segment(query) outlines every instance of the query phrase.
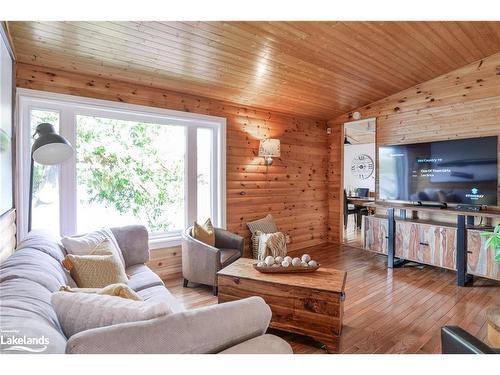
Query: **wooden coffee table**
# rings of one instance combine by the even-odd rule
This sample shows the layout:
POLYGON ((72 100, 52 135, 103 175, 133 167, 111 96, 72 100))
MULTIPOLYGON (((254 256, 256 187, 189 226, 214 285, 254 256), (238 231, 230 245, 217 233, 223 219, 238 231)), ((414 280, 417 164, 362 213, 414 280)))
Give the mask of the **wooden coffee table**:
POLYGON ((240 258, 232 264, 218 272, 218 303, 232 301, 254 296, 261 296, 272 309, 272 318, 270 327, 289 332, 309 336, 324 344, 329 352, 338 352, 338 340, 341 334, 343 313, 344 289, 347 272, 323 267, 312 273, 280 274, 267 274, 256 271, 253 267, 255 260, 246 258, 240 258))

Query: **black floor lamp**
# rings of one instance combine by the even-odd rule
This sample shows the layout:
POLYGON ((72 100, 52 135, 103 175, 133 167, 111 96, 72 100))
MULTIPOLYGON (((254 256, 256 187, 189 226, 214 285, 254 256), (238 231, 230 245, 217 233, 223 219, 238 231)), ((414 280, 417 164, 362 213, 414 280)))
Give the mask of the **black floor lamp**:
POLYGON ((33 184, 33 177, 34 161, 43 165, 55 165, 60 164, 69 159, 73 154, 73 148, 69 142, 63 137, 56 133, 52 124, 48 123, 42 123, 37 126, 34 136, 35 140, 32 147, 31 152, 30 181, 29 203, 28 222, 28 232, 31 231, 32 217, 33 184))

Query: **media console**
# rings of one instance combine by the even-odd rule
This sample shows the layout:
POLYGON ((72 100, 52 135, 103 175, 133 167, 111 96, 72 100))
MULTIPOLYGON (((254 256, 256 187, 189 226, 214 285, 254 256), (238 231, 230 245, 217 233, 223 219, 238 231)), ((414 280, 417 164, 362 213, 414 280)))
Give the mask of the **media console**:
POLYGON ((500 281, 500 264, 494 262, 493 251, 485 246, 485 240, 480 235, 486 228, 474 226, 475 218, 479 217, 488 222, 500 220, 500 211, 491 211, 485 210, 473 212, 463 212, 452 209, 447 209, 413 205, 409 204, 391 204, 376 202, 368 206, 378 214, 363 217, 363 225, 364 245, 365 249, 386 255, 388 267, 392 268, 400 266, 409 261, 435 266, 457 271, 457 285, 464 286, 473 281, 473 275, 492 279, 500 281), (418 215, 429 215, 445 216, 447 220, 422 219, 418 215))

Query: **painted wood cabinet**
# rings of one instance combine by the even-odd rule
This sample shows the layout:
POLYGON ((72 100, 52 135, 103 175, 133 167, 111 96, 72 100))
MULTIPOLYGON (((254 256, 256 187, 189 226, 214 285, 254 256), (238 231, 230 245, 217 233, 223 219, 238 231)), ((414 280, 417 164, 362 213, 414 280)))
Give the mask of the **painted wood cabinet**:
POLYGON ((422 263, 437 266, 453 270, 456 270, 456 229, 452 227, 441 226, 414 222, 396 221, 395 232, 395 257, 406 259, 422 263))
POLYGON ((387 248, 388 232, 388 223, 387 218, 374 216, 363 216, 364 240, 364 248, 367 250, 383 254, 387 254, 388 246, 387 248))
POLYGON ((494 251, 490 248, 486 248, 485 244, 486 240, 480 236, 481 230, 468 229, 467 232, 467 272, 473 275, 500 280, 500 263, 494 262, 494 251))

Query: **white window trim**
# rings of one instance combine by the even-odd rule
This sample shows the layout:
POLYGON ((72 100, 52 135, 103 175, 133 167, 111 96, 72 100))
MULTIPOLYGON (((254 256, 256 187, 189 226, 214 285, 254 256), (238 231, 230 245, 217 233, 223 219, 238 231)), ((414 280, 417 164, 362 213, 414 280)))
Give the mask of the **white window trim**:
MULTIPOLYGON (((164 124, 186 126, 186 150, 197 150, 196 129, 202 127, 214 129, 214 146, 213 161, 214 173, 216 177, 211 199, 220 204, 212 205, 214 224, 226 229, 226 118, 145 106, 42 91, 18 88, 17 93, 17 173, 16 204, 18 216, 17 237, 20 242, 27 234, 30 163, 30 141, 31 135, 29 114, 32 107, 57 111, 60 115, 60 133, 74 145, 76 140, 76 115, 81 114, 95 116, 112 116, 117 119, 143 121, 164 124)), ((76 155, 71 159, 61 165, 60 180, 60 230, 62 234, 72 233, 76 227, 76 155), (72 217, 69 221, 63 218, 72 217)), ((197 166, 196 152, 186 152, 185 169, 186 186, 194 186, 185 197, 186 226, 196 219, 196 170, 197 166)), ((154 233, 150 234, 150 250, 181 245, 181 231, 162 234, 154 233)))

